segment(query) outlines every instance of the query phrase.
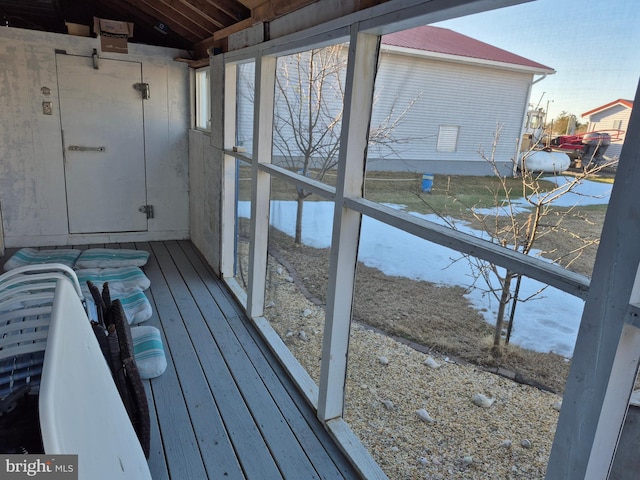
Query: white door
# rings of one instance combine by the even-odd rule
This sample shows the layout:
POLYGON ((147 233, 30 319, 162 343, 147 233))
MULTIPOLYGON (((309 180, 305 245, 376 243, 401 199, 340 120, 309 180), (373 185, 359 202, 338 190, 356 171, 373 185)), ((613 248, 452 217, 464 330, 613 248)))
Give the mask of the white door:
POLYGON ((69 229, 70 233, 124 232, 147 230, 147 215, 139 210, 146 202, 143 109, 142 93, 133 86, 143 80, 141 63, 99 58, 96 69, 92 58, 57 53, 56 57, 65 166, 65 176, 69 229))

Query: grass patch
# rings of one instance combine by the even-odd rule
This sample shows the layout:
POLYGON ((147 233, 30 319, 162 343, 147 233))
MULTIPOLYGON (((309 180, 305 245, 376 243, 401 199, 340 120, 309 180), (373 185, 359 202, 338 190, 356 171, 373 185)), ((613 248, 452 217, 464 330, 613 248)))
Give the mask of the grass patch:
MULTIPOLYGON (((438 213, 455 217, 460 216, 466 217, 470 208, 489 208, 495 205, 496 198, 502 200, 504 196, 500 182, 495 176, 435 175, 431 192, 421 192, 422 174, 407 172, 367 172, 365 184, 365 198, 380 203, 405 205, 407 210, 419 213, 438 213)), ((274 176, 271 185, 271 200, 295 200, 297 193, 296 186, 274 176)), ((516 198, 521 196, 522 184, 519 178, 505 178, 507 187, 516 198)), ((328 172, 321 181, 335 187, 336 173, 328 172)), ((554 186, 551 181, 540 180, 541 191, 551 190, 554 186)), ((305 201, 323 201, 324 199, 317 195, 311 195, 305 201)), ((249 182, 241 182, 241 190, 250 188, 249 182)))
MULTIPOLYGON (((370 200, 382 203, 398 203, 407 205, 407 209, 419 213, 436 213, 463 219, 468 218, 471 208, 490 208, 505 200, 504 190, 500 180, 493 176, 435 175, 432 188, 430 193, 421 191, 421 175, 414 174, 415 178, 413 183, 397 181, 394 176, 402 175, 407 178, 407 174, 393 174, 386 171, 367 175, 365 195, 370 200)), ((504 179, 506 187, 511 197, 518 198, 522 196, 523 191, 522 181, 518 178, 508 177, 504 179)), ((540 191, 547 191, 554 188, 553 182, 542 179, 539 181, 540 191)))

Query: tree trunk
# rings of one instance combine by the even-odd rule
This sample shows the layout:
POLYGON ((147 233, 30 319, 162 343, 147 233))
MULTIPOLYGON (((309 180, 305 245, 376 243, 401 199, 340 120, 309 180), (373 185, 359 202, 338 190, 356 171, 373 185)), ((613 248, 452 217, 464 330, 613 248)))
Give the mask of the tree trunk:
POLYGON ((512 304, 511 308, 510 315, 507 327, 507 331, 505 341, 505 345, 509 344, 512 331, 516 308, 518 299, 522 276, 521 274, 518 274, 513 296, 512 300, 512 304))
POLYGON ((492 350, 494 354, 499 354, 499 350, 502 333, 502 327, 504 323, 504 319, 506 307, 510 299, 510 286, 514 273, 510 271, 507 271, 502 286, 501 299, 500 297, 499 307, 496 319, 496 323, 494 333, 494 338, 492 350))
POLYGON ((305 194, 303 189, 298 189, 297 204, 296 218, 295 231, 295 240, 294 240, 296 244, 301 244, 302 228, 303 209, 304 203, 305 194))

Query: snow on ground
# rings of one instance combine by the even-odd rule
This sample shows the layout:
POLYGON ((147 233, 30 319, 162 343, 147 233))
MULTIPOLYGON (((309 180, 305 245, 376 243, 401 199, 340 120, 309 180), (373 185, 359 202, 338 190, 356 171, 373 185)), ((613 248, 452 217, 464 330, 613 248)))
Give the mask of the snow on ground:
MULTIPOLYGON (((359 254, 359 258, 365 265, 379 269, 388 275, 422 280, 444 285, 470 286, 473 280, 472 269, 468 261, 455 251, 424 240, 368 217, 363 217, 359 254)), ((511 342, 526 348, 543 352, 553 352, 571 358, 584 305, 584 301, 552 287, 548 287, 532 301, 518 304, 511 338, 511 342)), ((305 202, 303 221, 303 243, 316 248, 326 248, 330 247, 333 217, 333 202, 305 202)), ((554 205, 567 206, 607 203, 612 185, 605 183, 585 181, 576 190, 561 197, 554 205)), ((271 223, 286 234, 293 236, 295 228, 296 201, 271 201, 271 223)), ((498 302, 491 294, 487 294, 479 283, 466 296, 482 314, 488 323, 494 323, 498 302)), ((544 285, 534 280, 523 277, 520 289, 520 298, 527 298, 542 289, 544 285)), ((249 202, 238 202, 238 216, 249 217, 249 202)), ((458 230, 480 237, 482 232, 473 230, 461 223, 457 223, 458 230)), ((438 223, 444 222, 436 216, 411 213, 421 218, 438 223)), ((523 200, 515 202, 521 206, 527 205, 523 200)), ((559 183, 566 177, 559 177, 559 183)))
MULTIPOLYGON (((552 204, 559 207, 572 207, 578 205, 586 206, 607 203, 611 192, 612 184, 610 183, 594 181, 582 181, 565 193, 574 177, 559 176, 555 178, 549 177, 545 180, 554 181, 563 193, 560 197, 553 201, 552 204)), ((512 199, 511 207, 515 213, 525 212, 530 208, 530 204, 523 198, 512 199)), ((489 214, 496 214, 496 208, 477 209, 473 210, 480 215, 489 214)), ((498 208, 498 214, 503 215, 508 215, 507 204, 498 208)), ((545 196, 544 192, 541 196, 545 196)))

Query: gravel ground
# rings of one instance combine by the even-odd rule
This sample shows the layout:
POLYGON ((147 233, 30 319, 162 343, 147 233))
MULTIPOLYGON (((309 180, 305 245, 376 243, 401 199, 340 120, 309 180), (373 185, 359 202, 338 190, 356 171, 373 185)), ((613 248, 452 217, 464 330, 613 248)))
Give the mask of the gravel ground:
MULTIPOLYGON (((473 366, 438 355, 421 353, 387 336, 356 323, 352 326, 346 394, 345 419, 390 479, 543 479, 557 421, 560 396, 511 381, 473 366), (474 404, 474 395, 477 403, 488 399, 492 406, 484 407, 474 404), (438 363, 437 369, 424 364, 429 359, 438 363)), ((271 262, 270 288, 266 316, 296 357, 317 383, 319 376, 324 312, 303 296, 285 269, 271 262)))

